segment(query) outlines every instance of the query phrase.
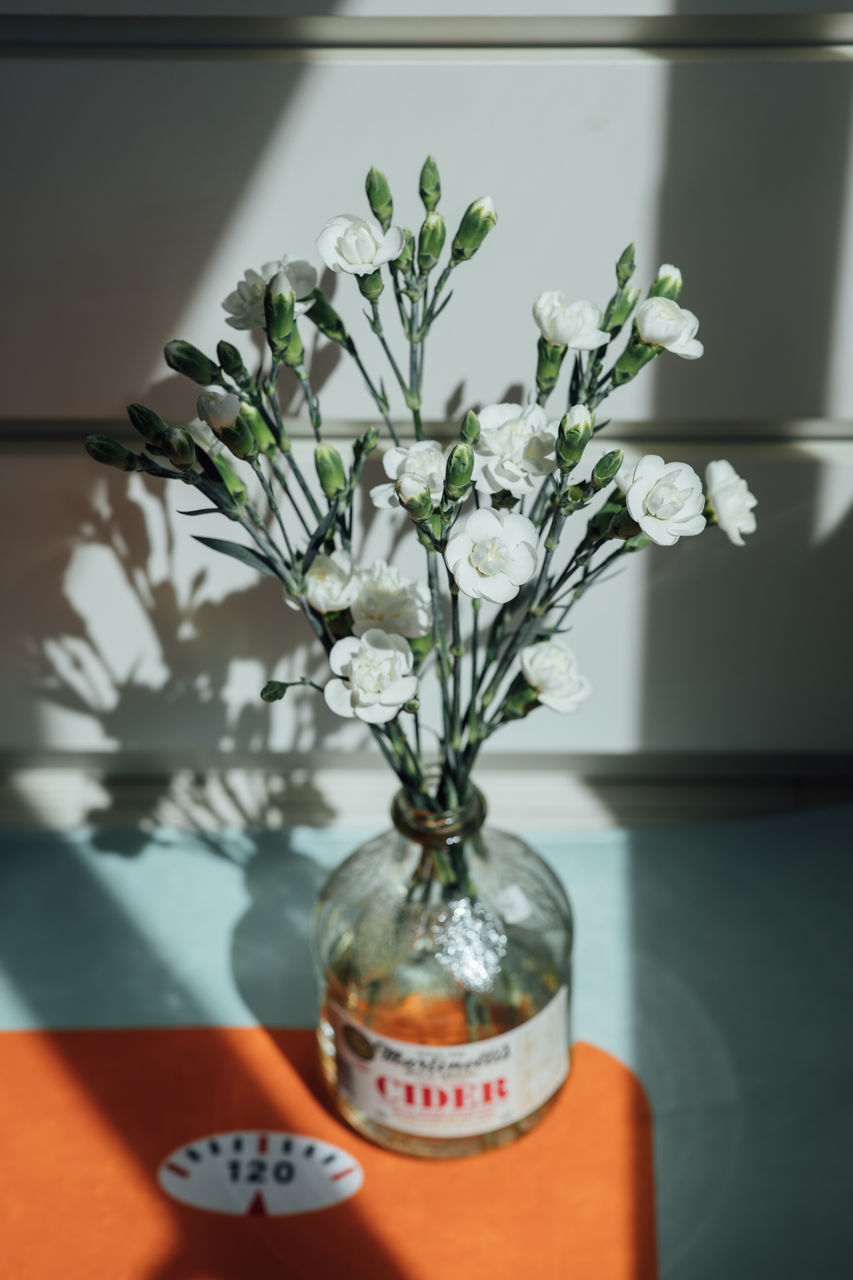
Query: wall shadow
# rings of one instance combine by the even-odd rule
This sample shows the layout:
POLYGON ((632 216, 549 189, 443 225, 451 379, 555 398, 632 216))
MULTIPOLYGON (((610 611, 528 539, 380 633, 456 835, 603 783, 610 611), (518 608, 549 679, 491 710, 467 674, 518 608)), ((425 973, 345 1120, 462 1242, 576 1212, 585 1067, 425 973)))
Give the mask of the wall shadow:
MULTIPOLYGON (((794 956, 805 918, 831 914, 841 868, 837 850, 820 842, 821 820, 801 817, 776 820, 774 841, 756 847, 750 823, 632 834, 630 868, 634 1040, 637 1064, 654 1107, 662 1273, 694 1278, 716 1275, 737 1253, 739 1269, 759 1279, 783 1273, 836 1274, 843 1207, 827 1203, 821 1240, 806 1224, 817 1209, 803 1182, 782 1191, 775 1170, 804 1141, 822 1169, 830 1158, 827 1132, 818 1144, 805 1136, 823 1088, 835 1089, 829 1049, 811 1016, 808 986, 794 956), (804 840, 815 852, 818 881, 803 873, 804 840), (650 1001, 665 1032, 655 1043, 647 1034, 650 1001), (808 1073, 819 1060, 821 1082, 808 1073)), ((819 417, 827 412, 827 382, 850 146, 851 70, 843 64, 780 62, 688 63, 671 67, 659 219, 658 259, 679 264, 686 278, 682 304, 699 314, 706 355, 697 363, 662 357, 656 366, 655 414, 660 420, 819 417), (790 323, 792 309, 811 318, 806 326, 790 323)), ((849 748, 853 689, 843 680, 818 704, 809 689, 808 668, 815 661, 841 671, 853 612, 848 596, 835 590, 853 549, 853 516, 848 513, 825 538, 816 537, 821 467, 788 454, 740 448, 730 455, 759 498, 758 531, 743 549, 730 546, 717 529, 668 551, 651 548, 644 636, 642 748, 676 741, 686 718, 702 721, 705 748, 725 750, 737 723, 745 752, 773 739, 783 752, 849 748), (786 623, 792 609, 813 619, 814 651, 797 649, 786 623), (761 597, 762 630, 744 634, 739 603, 761 597), (696 671, 693 654, 709 652, 712 665, 696 671)), ((816 980, 824 996, 835 984, 831 962, 816 980)), ((710 445, 704 460, 727 455, 727 444, 710 445)), ((694 448, 685 460, 701 471, 694 448)))

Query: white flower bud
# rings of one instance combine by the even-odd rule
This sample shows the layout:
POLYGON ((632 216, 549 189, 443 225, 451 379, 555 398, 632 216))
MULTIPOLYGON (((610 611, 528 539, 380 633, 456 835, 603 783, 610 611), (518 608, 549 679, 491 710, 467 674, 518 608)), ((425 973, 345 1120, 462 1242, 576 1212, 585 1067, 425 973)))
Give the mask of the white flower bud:
POLYGON ((199 418, 211 428, 216 433, 233 426, 240 411, 240 401, 238 395, 231 393, 221 393, 213 391, 207 391, 200 394, 197 401, 197 410, 199 418))

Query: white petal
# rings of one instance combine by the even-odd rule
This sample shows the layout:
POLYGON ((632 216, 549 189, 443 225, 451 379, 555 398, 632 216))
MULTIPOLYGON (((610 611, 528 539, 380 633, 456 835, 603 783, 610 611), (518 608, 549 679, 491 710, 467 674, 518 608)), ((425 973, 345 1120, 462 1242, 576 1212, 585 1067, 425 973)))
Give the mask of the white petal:
POLYGON ((401 228, 392 226, 385 235, 383 247, 383 252, 387 251, 390 255, 390 259, 396 259, 401 253, 405 243, 405 231, 401 228))
POLYGON ((511 546, 522 542, 535 545, 538 538, 536 527, 529 518, 516 512, 503 512, 503 537, 511 546))
POLYGON ((352 704, 351 691, 342 679, 331 679, 325 686, 323 692, 326 703, 335 714, 351 719, 356 714, 352 704))
POLYGON ((472 598, 482 598, 481 585, 484 581, 483 577, 471 566, 467 559, 458 561, 452 569, 458 588, 466 595, 472 598))
POLYGON ((457 534, 450 538, 445 549, 445 559, 448 566, 455 575, 456 573, 456 566, 462 562, 467 562, 474 543, 467 532, 457 534))
POLYGON ((406 676, 390 684, 382 691, 379 700, 382 705, 401 707, 403 703, 415 697, 418 691, 419 679, 414 676, 406 676))
POLYGON ((644 517, 639 519, 635 516, 643 533, 651 539, 656 545, 665 546, 673 546, 678 540, 678 536, 659 520, 653 517, 644 517))
POLYGON ((397 634, 386 632, 374 627, 366 631, 361 638, 360 643, 368 648, 385 652, 392 649, 404 656, 410 670, 413 663, 413 656, 410 648, 405 638, 397 634))
POLYGON ((385 723, 393 719, 399 712, 399 704, 389 708, 378 702, 368 705, 361 705, 355 708, 354 715, 361 720, 367 723, 385 723))
POLYGON ((534 550, 526 543, 519 543, 513 550, 513 562, 508 577, 519 586, 529 581, 536 573, 538 558, 534 550))
POLYGON ((489 508, 481 508, 472 513, 467 519, 464 526, 464 533, 473 543, 481 540, 500 536, 503 529, 502 521, 496 512, 489 508))
POLYGON ((359 650, 361 643, 359 639, 353 636, 348 636, 336 642, 329 653, 329 661, 332 671, 338 676, 342 675, 355 653, 359 650))
POLYGON ((519 587, 504 573, 497 573, 481 579, 480 596, 491 603, 503 604, 513 599, 518 593, 519 587))
POLYGON ((686 520, 679 520, 675 526, 678 536, 692 536, 700 534, 704 530, 706 523, 705 517, 700 514, 686 520))

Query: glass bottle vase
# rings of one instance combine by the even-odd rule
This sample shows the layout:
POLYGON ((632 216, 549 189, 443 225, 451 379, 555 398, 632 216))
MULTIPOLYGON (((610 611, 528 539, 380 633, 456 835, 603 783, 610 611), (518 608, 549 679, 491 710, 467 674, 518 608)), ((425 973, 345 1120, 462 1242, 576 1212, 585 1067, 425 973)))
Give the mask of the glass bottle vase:
POLYGON ((503 1145, 532 1129, 548 1113, 568 1074, 572 920, 568 899, 555 875, 530 847, 516 837, 484 826, 485 804, 474 788, 462 806, 438 812, 414 807, 403 791, 393 800, 391 829, 361 846, 330 876, 319 895, 312 920, 312 948, 320 989, 318 1040, 321 1063, 337 1110, 353 1128, 382 1146, 411 1156, 446 1157, 468 1155, 503 1145))

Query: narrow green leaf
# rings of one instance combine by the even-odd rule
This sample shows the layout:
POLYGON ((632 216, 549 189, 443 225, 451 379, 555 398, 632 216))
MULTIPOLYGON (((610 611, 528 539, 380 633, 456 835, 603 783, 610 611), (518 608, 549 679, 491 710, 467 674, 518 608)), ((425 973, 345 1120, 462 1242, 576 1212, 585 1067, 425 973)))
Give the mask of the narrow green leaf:
POLYGON ((224 540, 196 535, 192 535, 194 539, 206 546, 223 554, 231 556, 245 565, 261 573, 280 581, 280 576, 269 559, 258 552, 244 545, 224 540))

